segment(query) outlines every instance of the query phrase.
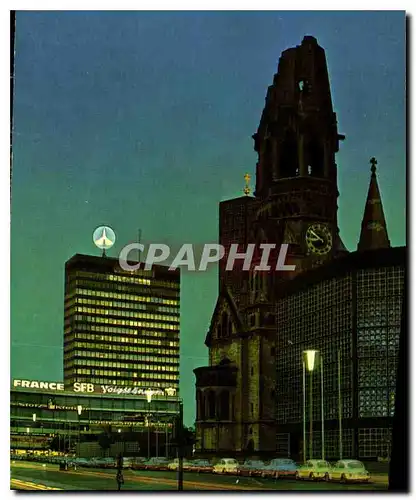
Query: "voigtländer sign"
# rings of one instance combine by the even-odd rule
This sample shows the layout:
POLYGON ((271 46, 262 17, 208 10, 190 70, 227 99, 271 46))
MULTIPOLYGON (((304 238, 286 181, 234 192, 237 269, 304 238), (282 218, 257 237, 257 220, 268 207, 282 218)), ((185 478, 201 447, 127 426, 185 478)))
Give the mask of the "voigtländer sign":
POLYGON ((12 385, 14 389, 20 387, 22 388, 61 392, 92 393, 104 394, 127 395, 164 396, 176 396, 177 392, 175 388, 167 388, 163 389, 157 388, 149 388, 145 389, 134 386, 101 385, 97 384, 76 382, 69 387, 65 387, 65 384, 60 382, 52 382, 32 380, 13 379, 12 385))

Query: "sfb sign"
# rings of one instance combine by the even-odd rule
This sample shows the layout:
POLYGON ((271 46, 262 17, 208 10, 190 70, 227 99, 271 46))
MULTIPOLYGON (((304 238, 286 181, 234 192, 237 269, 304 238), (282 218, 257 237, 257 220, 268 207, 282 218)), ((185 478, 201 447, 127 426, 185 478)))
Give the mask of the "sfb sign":
POLYGON ((85 392, 90 393, 94 392, 94 385, 90 383, 83 383, 75 382, 73 388, 75 393, 76 392, 85 392))

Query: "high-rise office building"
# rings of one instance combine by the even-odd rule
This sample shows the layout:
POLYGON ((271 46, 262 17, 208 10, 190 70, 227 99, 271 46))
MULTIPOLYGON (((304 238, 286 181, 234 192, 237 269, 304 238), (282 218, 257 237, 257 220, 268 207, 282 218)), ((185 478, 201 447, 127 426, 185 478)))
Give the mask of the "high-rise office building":
POLYGON ((65 269, 64 355, 64 382, 68 385, 78 382, 116 386, 132 386, 145 390, 162 391, 172 389, 177 393, 179 384, 180 271, 154 265, 151 271, 141 269, 131 272, 122 269, 117 259, 76 254, 66 262, 65 269))

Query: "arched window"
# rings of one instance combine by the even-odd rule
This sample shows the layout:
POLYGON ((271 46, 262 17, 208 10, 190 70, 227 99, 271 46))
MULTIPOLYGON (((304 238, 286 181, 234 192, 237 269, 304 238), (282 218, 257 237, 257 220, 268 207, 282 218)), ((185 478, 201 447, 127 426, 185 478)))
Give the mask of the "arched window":
POLYGON ((249 452, 253 452, 254 450, 254 444, 253 439, 249 439, 248 443, 247 444, 247 451, 249 452))
POLYGON ((228 336, 228 314, 225 312, 223 312, 221 322, 222 337, 224 337, 228 336))
POLYGON ((214 391, 209 391, 208 396, 208 413, 207 417, 210 419, 216 418, 215 417, 216 412, 215 409, 216 403, 215 399, 215 395, 214 391))
POLYGON ((221 392, 220 397, 220 419, 223 420, 229 420, 230 416, 230 407, 229 409, 230 403, 229 392, 225 390, 221 392))
POLYGON ((219 324, 218 322, 217 329, 217 338, 220 339, 222 338, 222 326, 221 321, 219 324))
POLYGON ((266 168, 269 167, 272 161, 272 143, 270 138, 268 136, 265 140, 264 159, 264 163, 266 166, 266 168))
POLYGON ((315 177, 323 177, 324 173, 323 169, 324 165, 324 152, 322 142, 316 136, 312 136, 308 142, 305 153, 306 153, 306 159, 308 167, 308 175, 315 177))
POLYGON ((256 286, 256 282, 257 272, 255 271, 250 274, 250 288, 251 292, 255 292, 256 286))
POLYGON ((197 390, 197 419, 202 421, 205 417, 205 395, 201 390, 197 390))
POLYGON ((298 148, 297 139, 296 135, 293 130, 288 130, 285 135, 285 137, 280 150, 280 169, 281 177, 292 177, 296 176, 296 170, 298 167, 298 148))

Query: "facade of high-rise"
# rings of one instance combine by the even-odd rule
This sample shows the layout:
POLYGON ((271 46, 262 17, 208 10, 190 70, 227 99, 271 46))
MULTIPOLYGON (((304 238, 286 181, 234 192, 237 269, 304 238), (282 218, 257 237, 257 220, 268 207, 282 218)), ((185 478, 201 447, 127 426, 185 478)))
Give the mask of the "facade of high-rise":
POLYGON ((180 274, 179 270, 169 270, 166 266, 155 265, 149 270, 124 271, 117 259, 76 254, 66 262, 65 269, 64 355, 64 381, 67 386, 76 382, 116 386, 129 386, 162 394, 166 389, 176 395, 179 389, 180 274))
MULTIPOLYGON (((268 88, 265 105, 257 131, 253 136, 257 156, 255 196, 246 196, 220 203, 219 242, 227 248, 233 243, 237 243, 241 252, 248 243, 276 245, 276 253, 284 243, 289 246, 285 264, 295 265, 295 270, 290 272, 275 271, 277 255, 272 249, 269 260, 270 271, 255 270, 261 257, 256 249, 250 270, 244 272, 239 265, 228 271, 222 261, 219 268, 219 294, 205 342, 209 350, 209 366, 195 369, 197 417, 196 425, 197 451, 204 454, 233 453, 275 454, 279 446, 277 439, 282 421, 282 413, 290 402, 284 400, 278 407, 277 398, 284 382, 279 379, 281 371, 281 332, 284 328, 280 309, 282 296, 290 283, 314 272, 320 273, 329 266, 339 264, 350 255, 340 237, 337 219, 338 201, 337 166, 334 159, 344 135, 338 133, 336 115, 333 109, 325 52, 314 37, 306 36, 300 45, 283 51, 272 85, 268 88)), ((370 186, 362 223, 358 254, 390 248, 382 205, 376 177, 376 160, 372 159, 370 186)), ((325 303, 324 293, 333 293, 325 288, 319 300, 325 303)), ((313 326, 303 323, 305 332, 313 326)), ((322 336, 336 334, 322 331, 322 336)))

